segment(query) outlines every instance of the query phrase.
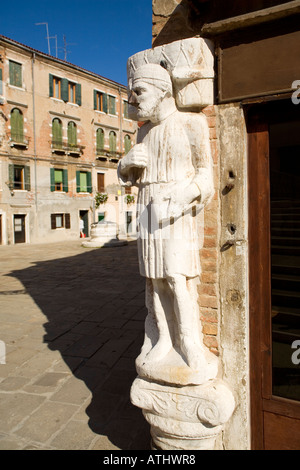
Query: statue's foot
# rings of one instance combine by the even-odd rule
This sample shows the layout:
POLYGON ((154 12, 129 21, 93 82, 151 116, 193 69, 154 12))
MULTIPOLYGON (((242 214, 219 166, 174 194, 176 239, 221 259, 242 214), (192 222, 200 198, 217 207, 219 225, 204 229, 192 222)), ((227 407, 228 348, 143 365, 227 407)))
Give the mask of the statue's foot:
POLYGON ((165 338, 160 338, 154 347, 150 350, 145 359, 145 362, 158 362, 164 358, 169 352, 172 347, 172 344, 170 340, 165 338))
POLYGON ((181 336, 181 348, 184 355, 187 363, 190 368, 194 370, 200 370, 207 365, 204 353, 200 346, 195 343, 191 338, 186 336, 181 336))

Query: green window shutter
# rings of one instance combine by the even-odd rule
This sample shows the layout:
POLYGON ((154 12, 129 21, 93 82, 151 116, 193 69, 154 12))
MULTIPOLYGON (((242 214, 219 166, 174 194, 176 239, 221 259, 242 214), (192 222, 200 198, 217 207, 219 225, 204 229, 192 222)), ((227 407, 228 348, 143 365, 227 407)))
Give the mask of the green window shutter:
POLYGON ((10 184, 14 184, 14 166, 13 164, 9 164, 8 168, 9 176, 9 182, 10 184))
POLYGON ((25 166, 24 169, 25 188, 25 190, 30 191, 31 189, 30 172, 30 168, 29 166, 25 166))
POLYGON ((62 146, 62 125, 61 121, 57 118, 54 118, 52 122, 52 141, 55 147, 57 148, 61 148, 62 146))
POLYGON ((93 93, 94 103, 94 110, 97 110, 97 92, 95 89, 93 93))
POLYGON ((11 85, 19 87, 22 87, 22 65, 13 61, 9 61, 9 81, 11 85))
POLYGON ((127 101, 123 101, 123 114, 125 118, 128 118, 128 103, 127 101))
POLYGON ((50 188, 51 192, 55 191, 55 170, 54 168, 50 168, 50 188))
POLYGON ((68 171, 67 169, 63 169, 63 190, 64 192, 68 192, 68 171))
POLYGON ((51 74, 49 74, 49 97, 53 97, 53 75, 51 74))
POLYGON ((9 62, 9 80, 10 84, 13 84, 14 80, 14 63, 10 61, 9 62))
POLYGON ((17 140, 18 130, 18 118, 19 110, 17 109, 13 109, 11 112, 10 124, 11 126, 11 138, 14 142, 15 141, 17 140))
POLYGON ((107 113, 108 111, 108 95, 104 93, 103 96, 103 112, 107 113))
POLYGON ((116 109, 115 104, 116 102, 115 97, 111 96, 107 97, 109 98, 109 114, 114 114, 112 115, 116 114, 116 109))
POLYGON ((126 154, 130 151, 131 147, 131 140, 129 135, 125 135, 124 140, 125 154, 126 154))
POLYGON ((116 136, 115 132, 111 131, 109 135, 109 146, 110 152, 116 152, 116 136))
POLYGON ((24 140, 23 118, 23 116, 20 110, 16 108, 14 108, 11 113, 11 139, 16 142, 23 142, 24 140))
POLYGON ((63 170, 58 169, 54 169, 54 179, 55 183, 62 183, 63 181, 63 170))
POLYGON ((66 229, 70 229, 71 228, 71 224, 70 213, 66 213, 65 216, 65 227, 66 229))
POLYGON ((80 106, 81 106, 81 84, 76 84, 76 104, 80 106))
POLYGON ((76 171, 76 188, 77 192, 80 192, 81 191, 80 184, 80 173, 81 173, 80 171, 76 171))
POLYGON ((69 98, 68 81, 68 80, 63 78, 62 80, 61 78, 61 99, 66 102, 68 102, 69 98))
POLYGON ((96 149, 99 151, 104 149, 104 133, 103 129, 99 128, 96 133, 96 149))
POLYGON ((83 192, 87 192, 87 172, 80 172, 80 191, 83 192))
POLYGON ((87 172, 87 192, 92 193, 92 185, 91 172, 87 172))
POLYGON ((68 145, 72 147, 76 147, 77 145, 77 128, 75 123, 73 122, 69 122, 68 125, 68 145))

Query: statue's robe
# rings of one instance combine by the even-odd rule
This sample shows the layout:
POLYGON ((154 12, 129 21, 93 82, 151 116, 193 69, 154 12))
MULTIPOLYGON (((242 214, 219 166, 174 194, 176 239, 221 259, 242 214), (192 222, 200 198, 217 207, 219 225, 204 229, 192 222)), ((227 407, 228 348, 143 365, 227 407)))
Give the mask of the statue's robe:
POLYGON ((149 121, 140 128, 138 133, 137 144, 143 143, 148 157, 148 163, 146 169, 128 171, 127 175, 119 172, 120 183, 125 184, 129 181, 139 187, 139 191, 137 207, 137 226, 140 274, 148 278, 165 278, 180 274, 190 278, 200 275, 199 246, 204 235, 204 227, 199 226, 199 214, 204 205, 213 197, 213 184, 212 165, 208 129, 206 119, 203 114, 187 113, 176 111, 161 122, 154 124, 149 121), (173 191, 183 190, 193 182, 199 189, 199 198, 183 209, 179 209, 172 219, 166 217, 169 203, 168 198, 173 191))

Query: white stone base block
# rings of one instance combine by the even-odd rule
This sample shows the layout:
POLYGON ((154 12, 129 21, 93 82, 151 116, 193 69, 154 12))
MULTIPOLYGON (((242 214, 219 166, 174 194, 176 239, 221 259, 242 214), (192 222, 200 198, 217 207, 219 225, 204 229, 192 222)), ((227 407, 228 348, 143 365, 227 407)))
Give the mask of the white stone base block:
POLYGON ((126 245, 128 244, 127 240, 117 238, 117 224, 113 222, 103 220, 101 222, 93 224, 91 230, 91 239, 82 241, 82 246, 87 247, 114 247, 126 245))
POLYGON ((235 401, 232 393, 228 386, 220 379, 211 380, 202 385, 180 386, 175 386, 147 381, 138 377, 133 383, 131 390, 131 400, 134 405, 142 409, 145 418, 151 426, 152 448, 159 450, 215 450, 216 440, 220 434, 224 424, 230 419, 235 407, 235 401))
POLYGON ((203 352, 203 362, 202 367, 197 370, 188 367, 181 354, 173 347, 168 354, 158 362, 147 362, 147 355, 143 351, 136 360, 136 369, 139 376, 143 378, 160 382, 165 382, 170 384, 183 385, 187 385, 192 384, 197 385, 202 384, 216 377, 218 372, 218 358, 208 350, 203 352))

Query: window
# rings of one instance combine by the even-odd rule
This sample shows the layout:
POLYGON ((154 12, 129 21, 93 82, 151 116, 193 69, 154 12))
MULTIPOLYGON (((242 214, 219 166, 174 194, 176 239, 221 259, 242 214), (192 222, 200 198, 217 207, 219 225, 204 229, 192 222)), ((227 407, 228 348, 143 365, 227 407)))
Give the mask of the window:
POLYGON ((129 118, 128 111, 128 103, 127 101, 123 101, 123 112, 124 118, 128 119, 129 118))
POLYGON ((116 114, 116 98, 114 96, 110 96, 109 94, 108 99, 108 113, 114 115, 116 114))
POLYGON ((11 112, 11 116, 10 120, 11 126, 11 140, 14 142, 23 143, 24 141, 24 127, 23 122, 24 124, 23 116, 22 112, 17 108, 14 108, 11 112))
POLYGON ((132 213, 131 211, 127 211, 126 214, 126 231, 128 234, 132 233, 133 229, 132 231, 132 219, 133 221, 132 213))
POLYGON ((63 214, 56 214, 55 217, 55 228, 62 228, 63 226, 63 214))
POLYGON ((22 88, 22 65, 19 63, 9 60, 9 81, 10 85, 11 85, 22 88))
POLYGON ((105 212, 98 212, 98 222, 100 222, 105 219, 105 212))
POLYGON ((94 109, 98 111, 100 111, 114 115, 116 114, 116 99, 114 96, 108 95, 106 93, 98 91, 99 90, 94 90, 94 109))
POLYGON ((87 192, 92 193, 91 174, 91 172, 85 171, 77 171, 76 174, 76 180, 77 192, 87 192))
POLYGON ((50 171, 50 189, 52 192, 55 191, 59 191, 68 192, 68 173, 67 169, 59 169, 51 168, 50 171))
POLYGON ((51 214, 51 228, 52 230, 62 228, 70 229, 71 227, 70 213, 64 213, 66 214, 61 213, 62 214, 51 214))
POLYGON ((94 90, 94 109, 99 111, 106 112, 107 112, 107 95, 101 92, 94 90))
POLYGON ((56 99, 61 99, 61 79, 59 78, 53 77, 53 97, 58 98, 56 99))
POLYGON ((53 148, 60 149, 62 149, 63 144, 62 131, 62 123, 59 118, 54 118, 52 122, 52 144, 53 148))
POLYGON ((104 150, 104 133, 103 129, 99 128, 98 128, 96 132, 96 149, 97 153, 99 153, 104 150))
POLYGON ((125 154, 126 154, 130 151, 131 147, 131 139, 129 135, 125 135, 124 140, 124 146, 125 154))
POLYGON ((68 125, 67 136, 68 134, 68 146, 71 147, 77 147, 77 127, 75 123, 73 122, 69 122, 68 125))
POLYGON ((25 165, 10 164, 9 167, 9 182, 13 190, 25 190, 30 191, 30 167, 25 165))
POLYGON ((109 134, 109 149, 111 153, 116 153, 117 147, 117 140, 116 142, 117 137, 115 132, 113 131, 112 130, 109 134))
POLYGON ((102 173, 98 173, 97 176, 97 191, 101 193, 104 193, 105 191, 105 175, 102 173))
POLYGON ((69 82, 68 85, 68 101, 71 103, 76 103, 76 84, 69 82))
POLYGON ((72 103, 76 104, 80 106, 81 104, 81 85, 76 83, 76 84, 64 78, 56 77, 49 73, 49 96, 52 97, 63 100, 63 101, 72 103))

